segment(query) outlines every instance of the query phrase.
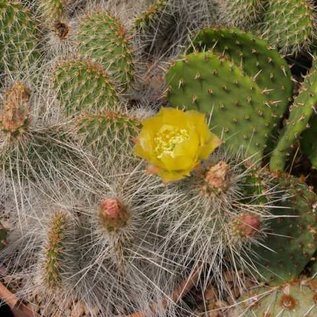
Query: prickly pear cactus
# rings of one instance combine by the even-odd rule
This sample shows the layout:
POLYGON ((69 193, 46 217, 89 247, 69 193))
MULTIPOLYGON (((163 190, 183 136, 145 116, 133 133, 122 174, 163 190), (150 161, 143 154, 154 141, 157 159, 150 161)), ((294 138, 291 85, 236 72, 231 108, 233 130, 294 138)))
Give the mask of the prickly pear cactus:
POLYGON ((31 16, 28 10, 23 7, 20 3, 16 1, 2 0, 0 3, 0 70, 4 70, 4 68, 8 68, 10 70, 17 70, 29 67, 32 62, 39 58, 38 47, 38 38, 39 32, 35 21, 31 16))
POLYGON ((252 160, 259 161, 269 139, 272 130, 279 120, 271 110, 267 100, 266 96, 253 79, 243 73, 240 67, 227 59, 211 52, 199 52, 187 55, 182 59, 175 62, 168 71, 166 76, 166 80, 169 86, 168 95, 169 102, 175 107, 198 110, 212 115, 210 122, 210 128, 215 130, 218 136, 222 135, 227 147, 235 153, 243 148, 246 154, 252 156, 252 160))
POLYGON ((286 123, 283 131, 275 149, 273 150, 270 162, 270 168, 274 171, 279 171, 284 170, 291 147, 293 146, 305 129, 309 129, 309 121, 314 114, 317 101, 317 95, 314 93, 317 89, 317 62, 315 58, 311 71, 305 79, 302 85, 298 96, 294 100, 293 104, 290 109, 290 116, 286 123))
POLYGON ((262 29, 261 31, 263 38, 267 40, 272 46, 277 48, 284 54, 290 54, 299 53, 300 50, 309 48, 310 44, 315 40, 316 33, 315 18, 315 10, 313 1, 309 0, 269 0, 268 4, 264 15, 262 29))
POLYGON ((192 43, 195 50, 211 50, 227 57, 233 61, 237 66, 241 66, 246 75, 250 76, 264 93, 267 97, 272 112, 274 116, 281 118, 285 112, 292 94, 292 89, 293 85, 291 79, 291 73, 286 62, 276 50, 269 48, 268 44, 264 41, 250 33, 244 32, 238 29, 216 28, 207 28, 198 32, 192 43))
POLYGON ((73 115, 79 112, 84 111, 92 112, 107 109, 113 109, 118 102, 118 97, 114 85, 102 65, 94 63, 88 60, 72 59, 74 60, 67 60, 57 65, 54 74, 54 84, 61 104, 67 115, 73 115))
POLYGON ((140 121, 127 113, 121 113, 117 111, 107 111, 102 113, 94 115, 88 114, 84 114, 78 118, 78 133, 81 134, 84 146, 89 147, 96 155, 104 157, 105 153, 108 159, 115 160, 117 154, 119 155, 128 151, 132 151, 133 139, 137 137, 140 129, 140 121))
POLYGON ((95 12, 86 16, 85 16, 80 20, 78 32, 77 36, 78 48, 80 55, 85 58, 90 59, 103 65, 105 68, 122 88, 127 88, 134 75, 134 66, 132 49, 130 45, 126 31, 120 21, 118 20, 107 12, 95 12))
POLYGON ((271 289, 267 288, 259 288, 252 291, 242 298, 241 299, 242 302, 236 311, 236 315, 250 317, 256 316, 260 317, 273 317, 277 316, 282 317, 314 317, 317 313, 317 307, 316 303, 317 297, 317 285, 315 280, 299 280, 277 287, 271 289))
POLYGON ((234 26, 242 28, 250 28, 251 25, 259 19, 264 8, 264 4, 263 0, 218 0, 220 7, 220 21, 224 23, 229 26, 234 26))
POLYGON ((39 11, 45 20, 45 23, 48 24, 56 22, 62 20, 65 13, 65 6, 68 0, 39 0, 39 11))
POLYGON ((277 179, 279 188, 287 190, 281 198, 280 207, 273 208, 271 211, 276 218, 267 222, 268 228, 268 233, 265 239, 258 245, 252 247, 252 257, 257 268, 260 277, 271 284, 278 284, 296 279, 310 260, 317 248, 317 236, 316 211, 317 195, 305 184, 290 176, 281 176, 277 179))

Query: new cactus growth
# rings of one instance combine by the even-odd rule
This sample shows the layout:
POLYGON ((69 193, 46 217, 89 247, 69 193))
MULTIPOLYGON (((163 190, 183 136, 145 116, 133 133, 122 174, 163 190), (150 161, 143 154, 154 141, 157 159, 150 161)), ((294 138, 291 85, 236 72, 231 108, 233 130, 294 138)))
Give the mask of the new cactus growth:
POLYGON ((60 63, 56 68, 54 74, 54 85, 58 95, 58 97, 65 112, 69 117, 84 111, 93 113, 103 110, 109 110, 114 108, 118 102, 118 96, 113 84, 106 70, 99 64, 93 63, 89 60, 71 59, 60 63))
POLYGON ((91 59, 95 62, 102 64, 107 71, 118 84, 122 88, 127 88, 134 76, 134 69, 133 54, 126 31, 120 21, 118 20, 107 12, 98 12, 83 17, 79 22, 78 32, 77 36, 78 48, 80 55, 84 58, 91 59))
POLYGON ((0 4, 0 71, 8 70, 15 70, 26 69, 26 67, 30 67, 31 63, 35 62, 39 57, 38 47, 39 43, 39 31, 35 19, 32 18, 29 11, 22 6, 19 2, 10 1, 6 0, 2 0, 0 4))

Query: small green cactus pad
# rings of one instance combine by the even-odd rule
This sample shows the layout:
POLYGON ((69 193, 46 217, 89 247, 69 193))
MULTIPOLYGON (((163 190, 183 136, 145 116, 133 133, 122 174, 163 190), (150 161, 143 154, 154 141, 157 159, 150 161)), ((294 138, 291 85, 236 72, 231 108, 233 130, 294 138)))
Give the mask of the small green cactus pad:
POLYGON ((56 67, 54 74, 54 82, 60 102, 67 115, 73 115, 81 111, 87 111, 91 112, 109 109, 113 109, 118 102, 118 96, 113 84, 109 78, 108 74, 100 64, 96 64, 89 61, 75 59, 73 60, 68 60, 61 63, 56 67))
POLYGON ((284 129, 275 149, 273 150, 270 162, 270 168, 274 171, 281 171, 284 169, 290 149, 296 142, 305 129, 309 127, 309 122, 315 111, 315 106, 317 103, 317 94, 315 93, 317 90, 317 62, 315 58, 311 71, 305 78, 298 96, 295 99, 293 104, 290 109, 290 113, 289 118, 286 123, 284 129))
POLYGON ((60 21, 63 17, 65 12, 65 5, 67 0, 39 0, 39 11, 40 13, 43 17, 45 19, 44 22, 48 24, 56 22, 56 21, 60 21))
POLYGON ((196 52, 186 56, 181 60, 176 61, 169 69, 166 76, 166 80, 169 86, 168 95, 169 102, 175 107, 198 110, 208 114, 212 113, 212 117, 210 121, 210 128, 215 130, 216 134, 221 136, 223 132, 223 138, 229 149, 236 153, 243 148, 246 154, 251 156, 254 161, 259 162, 261 158, 273 128, 278 123, 278 118, 273 114, 264 94, 252 78, 244 74, 240 67, 223 57, 216 55, 211 52, 196 52))
POLYGON ((6 241, 8 233, 7 229, 0 223, 0 250, 4 248, 6 245, 6 241))
POLYGON ((80 22, 77 38, 79 53, 85 58, 91 59, 103 65, 106 69, 122 87, 126 88, 134 76, 134 67, 132 50, 129 43, 126 32, 122 24, 114 17, 107 12, 98 12, 84 17, 80 22))
POLYGON ((254 79, 256 83, 266 95, 270 103, 272 113, 281 119, 289 103, 289 100, 292 94, 292 88, 291 73, 286 62, 277 51, 269 48, 267 43, 250 33, 247 33, 237 29, 226 29, 228 28, 218 29, 209 28, 200 30, 193 41, 194 48, 199 51, 212 49, 212 51, 222 54, 231 59, 237 65, 241 65, 245 74, 254 79))
POLYGON ((140 121, 130 116, 130 115, 113 111, 107 111, 100 114, 93 115, 85 114, 79 117, 78 122, 78 131, 82 138, 84 145, 90 147, 95 154, 102 155, 107 152, 112 158, 116 155, 123 151, 124 154, 132 150, 133 140, 138 134, 141 126, 140 121))
POLYGON ((234 316, 257 317, 315 317, 317 314, 317 285, 315 280, 301 280, 270 289, 264 287, 253 290, 238 300, 242 302, 236 310, 234 316))
POLYGON ((265 14, 262 29, 262 36, 274 47, 279 49, 282 54, 291 54, 298 53, 304 49, 308 49, 310 45, 316 37, 314 6, 313 1, 309 0, 269 0, 265 14))
POLYGON ((167 7, 168 5, 168 0, 157 0, 138 16, 135 18, 134 22, 134 26, 136 30, 142 31, 146 31, 161 15, 167 7))
POLYGON ((317 195, 305 184, 290 176, 280 175, 277 179, 281 190, 286 190, 278 204, 279 208, 272 208, 271 213, 277 218, 267 221, 268 233, 265 239, 258 245, 253 245, 250 254, 256 268, 257 268, 260 278, 273 285, 278 284, 296 279, 310 260, 317 248, 317 232, 316 211, 317 195))
POLYGON ((0 2, 0 70, 7 68, 12 71, 16 70, 20 70, 27 67, 39 57, 39 53, 37 52, 38 40, 38 30, 35 22, 31 17, 27 9, 24 8, 20 3, 12 1, 2 0, 0 2))
POLYGON ((261 17, 261 14, 264 8, 263 0, 220 0, 219 2, 220 8, 219 12, 221 21, 226 25, 230 26, 234 26, 242 28, 248 28, 261 17))
POLYGON ((302 134, 301 139, 301 148, 303 152, 309 159, 312 165, 316 170, 317 168, 317 118, 317 114, 314 114, 312 118, 310 119, 309 124, 309 128, 305 130, 302 134))

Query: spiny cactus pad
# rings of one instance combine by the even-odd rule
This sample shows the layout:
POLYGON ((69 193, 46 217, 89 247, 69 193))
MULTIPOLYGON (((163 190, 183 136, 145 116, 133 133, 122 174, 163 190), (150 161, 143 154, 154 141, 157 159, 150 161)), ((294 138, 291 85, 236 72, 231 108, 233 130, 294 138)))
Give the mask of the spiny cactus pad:
POLYGON ((10 70, 16 70, 28 67, 30 63, 37 59, 39 55, 37 51, 38 41, 38 30, 35 22, 32 18, 27 9, 26 9, 18 2, 5 0, 1 0, 0 5, 0 70, 7 68, 10 70))
POLYGON ((309 159, 313 167, 317 169, 317 144, 316 140, 317 136, 317 113, 315 113, 309 122, 309 128, 304 131, 301 137, 301 147, 303 152, 309 159))
POLYGON ((221 8, 220 13, 221 20, 227 25, 245 28, 245 27, 249 28, 252 23, 256 22, 259 18, 263 10, 263 0, 219 0, 220 8, 221 8))
POLYGON ((80 22, 77 38, 79 53, 85 58, 91 59, 96 62, 102 64, 118 83, 126 88, 129 83, 132 79, 134 75, 134 67, 132 50, 129 43, 125 29, 118 20, 107 12, 98 12, 84 17, 80 22))
POLYGON ((272 153, 270 164, 270 168, 274 171, 280 171, 284 169, 290 149, 299 138, 303 131, 309 127, 309 122, 315 111, 315 106, 317 102, 317 96, 315 92, 317 91, 317 60, 315 59, 313 66, 310 72, 306 77, 301 87, 300 93, 295 99, 293 104, 290 109, 290 115, 276 147, 272 153))
POLYGON ((118 101, 118 97, 115 89, 107 73, 101 65, 93 63, 89 61, 75 59, 73 60, 68 60, 61 63, 56 67, 54 75, 54 82, 58 95, 58 97, 67 115, 73 115, 81 111, 87 111, 91 112, 114 108, 118 101))
POLYGON ((127 150, 132 149, 133 139, 138 135, 141 123, 130 115, 113 111, 107 111, 96 115, 85 114, 79 117, 78 122, 78 131, 81 135, 84 145, 90 147, 96 155, 101 155, 109 152, 112 156, 118 154, 123 150, 125 154, 127 150))
POLYGON ((300 280, 271 289, 267 288, 259 288, 252 291, 242 298, 241 297, 242 304, 237 310, 237 316, 254 317, 299 317, 313 317, 317 315, 317 282, 313 280, 300 280))
POLYGON ((317 249, 317 227, 315 209, 314 207, 317 202, 317 195, 305 184, 290 176, 281 176, 277 179, 279 183, 279 188, 286 191, 283 195, 278 208, 273 208, 271 211, 276 218, 268 221, 268 235, 261 243, 261 245, 254 245, 252 248, 252 258, 260 277, 272 284, 278 284, 292 280, 298 277, 317 249))
POLYGON ((169 85, 168 97, 169 101, 173 106, 188 109, 194 109, 208 114, 212 113, 210 124, 211 129, 215 129, 217 135, 224 133, 224 140, 227 144, 228 148, 234 152, 239 151, 243 147, 247 155, 254 155, 253 159, 256 161, 260 160, 273 128, 277 123, 279 118, 272 112, 265 95, 251 77, 245 75, 240 68, 230 61, 211 52, 190 53, 181 60, 176 61, 171 67, 167 73, 166 80, 169 85))
POLYGON ((312 0, 269 0, 265 14, 262 29, 262 36, 273 46, 279 49, 284 54, 291 54, 298 53, 302 49, 307 49, 316 37, 314 4, 312 0))
POLYGON ((168 0, 157 0, 138 16, 136 18, 134 22, 134 28, 140 31, 145 31, 150 27, 151 27, 152 23, 156 21, 164 11, 167 7, 168 3, 168 0))
POLYGON ((69 0, 40 0, 39 3, 39 11, 42 16, 43 16, 44 20, 45 23, 50 24, 48 23, 53 23, 62 19, 65 12, 65 8, 66 2, 69 0))
POLYGON ((269 48, 266 42, 251 34, 235 29, 220 28, 220 29, 207 28, 199 31, 193 41, 193 45, 195 49, 201 51, 210 49, 215 52, 222 54, 231 59, 238 67, 240 64, 245 74, 253 78, 262 91, 266 94, 271 106, 271 111, 278 117, 282 117, 289 103, 289 100, 292 94, 292 88, 291 73, 286 62, 277 51, 269 48))

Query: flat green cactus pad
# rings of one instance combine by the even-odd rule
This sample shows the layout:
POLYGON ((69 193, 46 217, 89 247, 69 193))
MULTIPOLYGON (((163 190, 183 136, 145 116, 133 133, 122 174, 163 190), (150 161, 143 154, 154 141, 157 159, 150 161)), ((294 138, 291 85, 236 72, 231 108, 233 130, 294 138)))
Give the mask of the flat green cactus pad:
POLYGON ((2 0, 0 2, 0 70, 6 68, 10 70, 18 70, 27 67, 34 61, 39 58, 39 54, 37 50, 38 42, 38 30, 35 22, 29 13, 20 3, 12 1, 2 0))
POLYGON ((68 60, 61 63, 56 67, 54 75, 54 82, 58 97, 67 115, 73 115, 82 111, 87 111, 91 112, 109 109, 112 109, 118 103, 118 97, 114 86, 107 73, 101 65, 93 63, 89 61, 73 59, 75 60, 68 60))
POLYGON ((315 14, 313 1, 307 0, 269 0, 266 11, 264 15, 264 21, 262 27, 262 36, 273 46, 279 49, 283 54, 291 54, 298 53, 303 49, 307 49, 316 37, 315 20, 315 14))
MULTIPOLYGON (((317 103, 317 62, 315 58, 311 71, 306 77, 301 87, 300 93, 295 99, 293 104, 290 109, 290 113, 288 121, 286 123, 283 131, 276 147, 272 153, 270 164, 270 168, 274 171, 280 171, 284 169, 290 149, 295 143, 303 132, 310 126, 309 122, 315 112, 315 106, 317 103)), ((306 148, 310 156, 310 149, 306 148)), ((308 135, 307 139, 309 140, 310 136, 308 135)))
POLYGON ((267 288, 259 288, 252 291, 240 299, 243 303, 236 309, 237 315, 234 316, 256 317, 315 317, 317 314, 316 295, 317 285, 315 280, 301 280, 293 283, 285 284, 280 287, 276 287, 271 289, 267 288))
POLYGON ((169 86, 168 99, 171 104, 175 107, 198 110, 212 115, 210 122, 210 127, 218 136, 223 138, 226 143, 227 147, 235 153, 243 148, 248 156, 253 156, 253 160, 258 162, 262 158, 262 154, 270 137, 271 131, 277 123, 278 119, 272 112, 265 95, 253 79, 243 73, 242 69, 230 61, 211 52, 196 52, 186 56, 181 60, 176 61, 170 68, 166 76, 166 80, 169 86))
POLYGON ((293 280, 297 278, 310 260, 317 248, 317 226, 315 208, 317 201, 317 195, 303 183, 290 176, 280 176, 278 179, 280 188, 286 190, 282 197, 279 208, 275 208, 271 210, 272 214, 277 217, 268 222, 268 235, 261 243, 261 245, 252 245, 252 258, 261 278, 274 285, 293 280))
POLYGON ((140 121, 126 114, 115 111, 108 111, 94 115, 83 115, 78 118, 78 131, 83 140, 83 144, 93 150, 93 153, 109 160, 109 156, 113 159, 115 159, 116 155, 125 154, 129 151, 132 151, 132 146, 134 145, 133 140, 138 134, 141 126, 140 121))
POLYGON ((103 65, 107 71, 122 87, 126 87, 132 79, 134 75, 134 67, 132 50, 130 46, 126 32, 122 24, 114 17, 107 12, 98 12, 84 17, 80 22, 77 38, 79 52, 82 57, 90 59, 103 65))
POLYGON ((291 79, 291 73, 286 61, 280 55, 276 50, 269 48, 267 43, 250 33, 247 33, 237 29, 217 28, 208 28, 199 31, 193 41, 193 46, 197 51, 210 50, 224 55, 233 61, 237 66, 241 66, 245 74, 253 78, 259 87, 265 94, 270 104, 272 113, 278 117, 281 118, 286 110, 292 94, 293 85, 291 79))

